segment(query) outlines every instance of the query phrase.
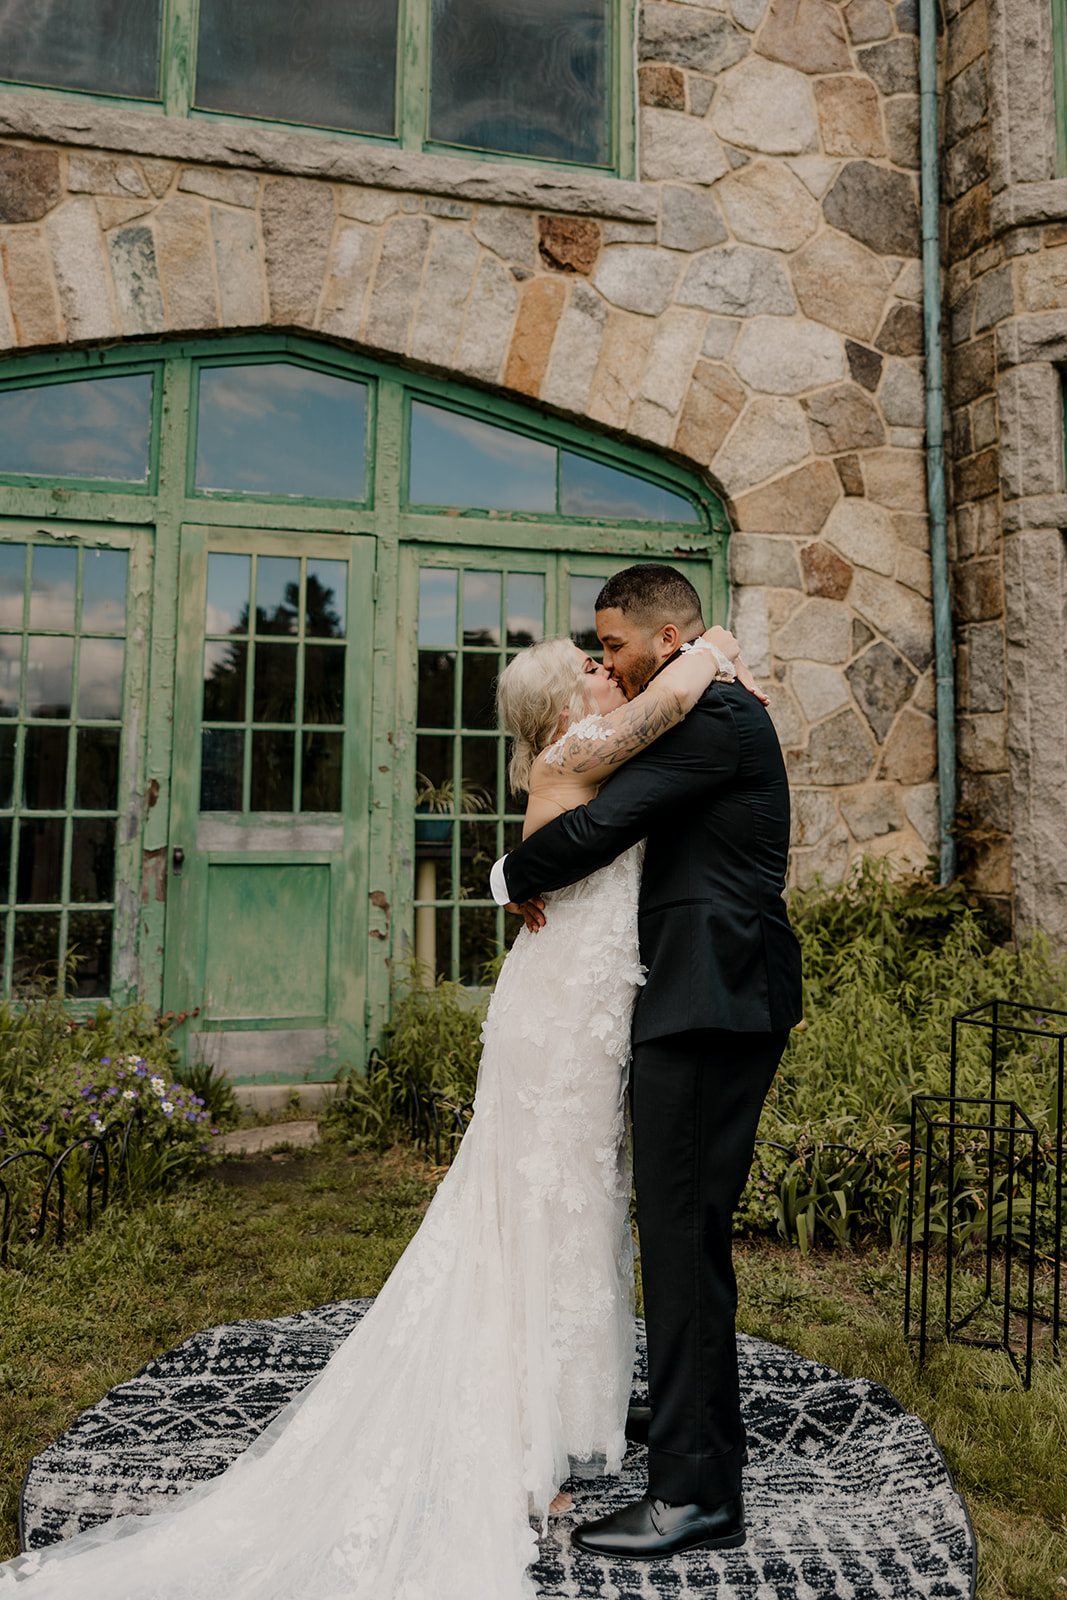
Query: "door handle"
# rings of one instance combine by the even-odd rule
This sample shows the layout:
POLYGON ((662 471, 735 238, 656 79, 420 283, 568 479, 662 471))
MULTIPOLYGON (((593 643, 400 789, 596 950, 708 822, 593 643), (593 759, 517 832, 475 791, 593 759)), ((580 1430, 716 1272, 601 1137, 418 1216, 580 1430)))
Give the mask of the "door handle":
POLYGON ((181 847, 175 847, 172 851, 172 875, 176 877, 181 875, 184 863, 185 853, 181 847))

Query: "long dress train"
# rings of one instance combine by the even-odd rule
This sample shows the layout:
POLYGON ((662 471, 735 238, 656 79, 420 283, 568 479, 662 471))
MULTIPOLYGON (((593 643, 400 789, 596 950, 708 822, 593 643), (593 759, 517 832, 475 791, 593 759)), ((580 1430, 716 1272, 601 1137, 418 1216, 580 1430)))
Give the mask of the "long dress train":
POLYGON ((619 1471, 633 1359, 632 1268, 623 1097, 632 1005, 641 976, 636 945, 640 846, 582 882, 549 896, 548 925, 535 936, 523 930, 503 967, 485 1025, 474 1118, 422 1224, 372 1308, 323 1370, 225 1473, 185 1495, 173 1511, 125 1517, 0 1567, 0 1593, 27 1600, 298 1600, 530 1600, 535 1590, 525 1570, 537 1552, 534 1528, 576 1459, 592 1470, 619 1471))

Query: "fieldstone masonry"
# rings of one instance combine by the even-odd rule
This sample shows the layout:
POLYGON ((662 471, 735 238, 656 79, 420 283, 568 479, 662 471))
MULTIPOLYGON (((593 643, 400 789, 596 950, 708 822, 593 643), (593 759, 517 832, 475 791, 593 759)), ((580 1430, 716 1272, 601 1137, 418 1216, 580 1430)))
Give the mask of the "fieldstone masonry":
MULTIPOLYGON (((0 348, 14 350, 262 327, 297 330, 532 399, 591 426, 661 448, 700 471, 724 495, 732 516, 733 624, 770 695, 795 794, 793 882, 840 878, 861 852, 919 868, 937 847, 937 808, 930 561, 925 489, 919 200, 918 20, 913 0, 645 0, 639 14, 639 184, 391 151, 351 143, 230 129, 12 95, 0 99, 0 348)), ((1062 539, 1048 505, 1067 512, 1062 451, 1037 417, 1059 416, 1054 362, 1066 353, 1067 248, 1067 201, 1053 219, 1011 215, 1011 161, 1026 161, 1031 208, 1052 205, 1049 158, 1036 159, 1023 103, 990 126, 991 38, 1022 39, 1013 11, 1041 0, 945 0, 942 44, 955 602, 959 642, 963 860, 979 889, 1008 903, 1019 877, 1036 882, 1018 833, 1043 741, 1028 714, 1025 733, 1009 734, 1010 684, 1034 676, 1027 648, 1035 584, 1048 612, 1047 654, 1062 663, 1062 539), (1041 536, 1010 542, 1000 523, 1003 503, 1045 506, 1041 536)), ((1021 528, 1032 512, 1005 514, 1004 529, 1021 528)), ((1022 915, 1037 919, 1041 892, 1035 887, 1022 915)))

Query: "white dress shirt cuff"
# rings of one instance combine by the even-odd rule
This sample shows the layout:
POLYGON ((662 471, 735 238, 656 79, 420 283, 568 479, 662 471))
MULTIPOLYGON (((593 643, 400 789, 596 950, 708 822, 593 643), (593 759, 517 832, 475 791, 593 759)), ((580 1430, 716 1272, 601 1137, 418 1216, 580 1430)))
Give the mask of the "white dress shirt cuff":
POLYGON ((490 872, 490 891, 497 904, 505 907, 510 901, 511 897, 508 891, 504 871, 504 863, 506 855, 495 862, 490 872))

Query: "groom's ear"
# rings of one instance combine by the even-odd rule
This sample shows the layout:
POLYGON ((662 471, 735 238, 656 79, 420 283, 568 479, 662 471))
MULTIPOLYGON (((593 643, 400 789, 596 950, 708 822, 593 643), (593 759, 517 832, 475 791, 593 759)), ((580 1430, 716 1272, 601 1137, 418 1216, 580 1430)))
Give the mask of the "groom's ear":
POLYGON ((680 629, 671 622, 662 626, 659 632, 658 638, 664 653, 664 659, 677 651, 685 640, 680 629))

